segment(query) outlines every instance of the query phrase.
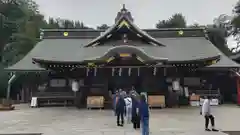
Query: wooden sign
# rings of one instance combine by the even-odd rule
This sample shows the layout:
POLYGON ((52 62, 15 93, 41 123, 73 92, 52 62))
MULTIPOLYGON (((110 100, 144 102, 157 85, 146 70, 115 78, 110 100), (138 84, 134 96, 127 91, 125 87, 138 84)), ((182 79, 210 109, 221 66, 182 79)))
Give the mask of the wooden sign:
POLYGON ((87 108, 103 108, 104 106, 104 97, 102 96, 90 96, 88 97, 87 98, 87 108))
POLYGON ((191 95, 190 97, 190 101, 199 101, 200 100, 200 96, 198 95, 191 95))
POLYGON ((165 96, 161 95, 151 95, 153 96, 148 96, 148 101, 149 107, 165 107, 165 96))

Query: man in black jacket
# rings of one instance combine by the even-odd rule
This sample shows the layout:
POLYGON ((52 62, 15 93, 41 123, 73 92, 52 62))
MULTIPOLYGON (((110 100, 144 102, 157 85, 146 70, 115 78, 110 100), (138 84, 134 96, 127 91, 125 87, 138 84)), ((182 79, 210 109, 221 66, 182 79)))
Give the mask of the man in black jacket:
POLYGON ((124 99, 122 95, 121 94, 117 102, 116 106, 117 120, 117 126, 123 126, 124 124, 124 115, 126 107, 126 105, 124 99), (120 118, 121 120, 121 125, 120 122, 120 118))
POLYGON ((133 128, 135 129, 139 129, 140 127, 140 121, 139 106, 139 102, 133 94, 132 96, 132 118, 133 128))

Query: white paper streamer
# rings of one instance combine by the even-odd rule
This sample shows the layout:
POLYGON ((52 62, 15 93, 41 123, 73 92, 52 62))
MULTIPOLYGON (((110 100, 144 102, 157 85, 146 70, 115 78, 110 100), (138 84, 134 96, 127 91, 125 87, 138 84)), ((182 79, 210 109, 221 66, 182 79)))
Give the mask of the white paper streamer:
POLYGON ((119 76, 121 76, 122 72, 122 68, 119 68, 119 76))
POLYGON ((129 68, 128 71, 128 75, 131 76, 131 68, 129 68))
POLYGON ((112 76, 114 76, 115 70, 115 68, 112 68, 112 76))
POLYGON ((86 72, 86 76, 90 75, 89 74, 89 68, 87 68, 86 72))
POLYGON ((137 68, 138 72, 138 76, 140 76, 140 68, 137 68))
POLYGON ((94 68, 94 76, 98 75, 97 74, 97 68, 94 68))
POLYGON ((154 66, 153 75, 155 76, 157 72, 157 68, 155 67, 154 66))

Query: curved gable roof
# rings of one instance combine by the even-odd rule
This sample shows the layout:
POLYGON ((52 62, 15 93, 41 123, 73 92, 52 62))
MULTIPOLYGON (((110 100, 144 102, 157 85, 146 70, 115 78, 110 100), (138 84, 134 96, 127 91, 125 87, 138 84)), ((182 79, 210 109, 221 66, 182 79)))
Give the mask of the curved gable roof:
POLYGON ((103 39, 104 38, 108 37, 114 30, 118 29, 118 27, 122 25, 126 25, 127 27, 131 27, 133 30, 137 32, 137 33, 140 37, 141 38, 145 38, 151 42, 159 46, 166 46, 164 45, 159 41, 152 37, 150 35, 139 28, 130 20, 126 17, 125 16, 121 16, 119 20, 117 20, 117 21, 113 26, 108 29, 101 35, 96 38, 84 46, 87 47, 94 46, 99 41, 103 39))

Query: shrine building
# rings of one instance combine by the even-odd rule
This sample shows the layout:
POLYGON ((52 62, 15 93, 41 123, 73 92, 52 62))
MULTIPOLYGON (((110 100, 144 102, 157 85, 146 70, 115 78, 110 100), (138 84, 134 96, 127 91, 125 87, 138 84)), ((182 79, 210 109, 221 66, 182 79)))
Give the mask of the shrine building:
MULTIPOLYGON (((88 97, 97 96, 102 97, 103 106, 107 108, 111 107, 111 96, 116 89, 130 90, 133 86, 138 93, 145 92, 149 96, 159 96, 165 107, 173 105, 177 93, 180 97, 180 102, 187 105, 192 100, 200 98, 190 96, 198 95, 199 97, 209 95, 224 102, 231 102, 234 95, 240 97, 237 90, 238 69, 240 65, 225 55, 210 42, 207 35, 207 29, 203 28, 175 28, 153 29, 141 29, 136 25, 130 12, 124 6, 118 13, 112 26, 106 30, 82 29, 44 29, 41 33, 41 41, 21 60, 15 64, 5 69, 12 73, 14 77, 18 74, 33 74, 37 77, 41 78, 35 86, 29 87, 28 83, 32 80, 24 82, 18 92, 18 96, 28 103, 32 97, 36 97, 43 102, 45 98, 49 103, 52 99, 60 102, 63 98, 67 103, 72 100, 78 107, 86 107, 88 97), (74 94, 71 87, 73 80, 77 81, 79 85, 79 90, 74 94), (177 82, 178 87, 174 89, 173 82, 177 82)), ((11 87, 9 86, 8 97, 12 97, 11 87)), ((10 79, 9 84, 12 84, 10 79)))

